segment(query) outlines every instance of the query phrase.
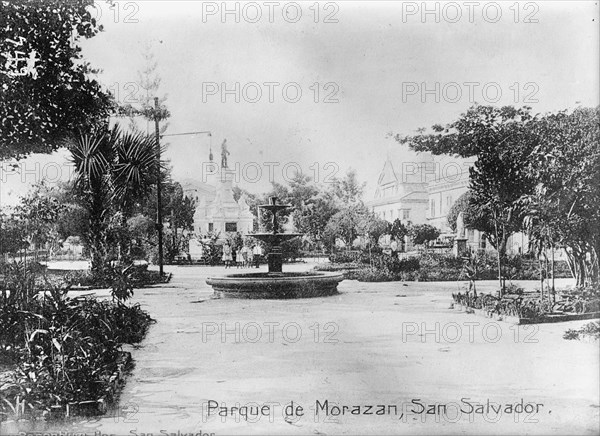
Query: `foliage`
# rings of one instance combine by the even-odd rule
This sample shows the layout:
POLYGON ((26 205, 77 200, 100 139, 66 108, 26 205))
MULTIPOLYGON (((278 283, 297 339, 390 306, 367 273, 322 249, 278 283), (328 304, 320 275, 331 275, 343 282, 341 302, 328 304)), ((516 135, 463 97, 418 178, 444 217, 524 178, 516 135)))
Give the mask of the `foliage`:
MULTIPOLYGON (((163 231, 164 262, 172 263, 177 255, 188 250, 189 246, 189 240, 192 236, 193 226, 193 218, 195 211, 195 201, 184 195, 183 190, 180 184, 171 180, 170 175, 170 169, 166 168, 163 172, 163 176, 161 196, 162 215, 166 225, 163 231)), ((148 195, 141 199, 134 210, 134 215, 128 222, 130 229, 135 235, 135 257, 149 260, 155 262, 158 257, 158 245, 155 218, 158 206, 156 189, 154 185, 148 195)))
POLYGON ((3 307, 11 307, 22 310, 28 307, 33 301, 37 293, 36 282, 36 278, 43 272, 44 268, 41 264, 34 262, 13 261, 0 266, 0 275, 4 275, 4 281, 0 285, 0 299, 3 307))
POLYGON ((396 218, 392 223, 388 230, 391 237, 397 241, 403 241, 404 237, 409 234, 409 228, 403 224, 400 219, 396 218))
MULTIPOLYGON (((158 95, 162 79, 156 72, 158 64, 148 42, 143 49, 142 56, 145 62, 144 69, 137 72, 138 78, 137 83, 143 92, 136 95, 138 101, 135 106, 128 103, 118 107, 119 115, 124 116, 129 118, 129 127, 131 131, 140 132, 145 129, 140 129, 139 123, 135 121, 141 117, 146 120, 146 133, 154 132, 154 127, 150 128, 150 122, 154 123, 155 119, 162 121, 168 119, 171 115, 165 104, 167 97, 158 95), (157 111, 154 98, 157 97, 159 103, 157 111)), ((163 122, 159 127, 159 132, 161 135, 165 133, 169 126, 169 122, 163 122)))
POLYGON ((27 232, 24 223, 20 220, 18 220, 14 213, 8 214, 0 209, 0 255, 7 253, 15 254, 24 249, 28 248, 29 244, 27 240, 27 232))
POLYGON ((435 227, 428 224, 424 224, 420 225, 411 225, 408 229, 408 234, 413 244, 418 245, 426 245, 430 242, 433 241, 439 237, 440 233, 439 229, 435 227))
MULTIPOLYGON (((457 258, 452 255, 429 252, 421 253, 418 259, 418 269, 408 271, 388 266, 396 263, 397 256, 392 256, 382 253, 377 253, 370 255, 364 251, 341 251, 329 256, 331 263, 337 265, 336 268, 353 270, 348 276, 362 281, 365 277, 370 281, 394 281, 398 280, 415 281, 450 281, 467 280, 471 281, 480 280, 493 280, 496 276, 496 259, 492 253, 481 253, 465 259, 457 258), (365 271, 355 271, 357 268, 365 271), (398 270, 402 274, 395 274, 398 270), (377 276, 377 280, 372 279, 377 276)), ((539 280, 540 271, 538 263, 522 255, 508 256, 506 271, 510 280, 539 280)), ((565 261, 558 261, 555 272, 556 277, 569 277, 570 273, 565 261)))
POLYGON ((506 293, 503 297, 497 297, 490 294, 483 294, 475 295, 458 293, 452 295, 455 303, 471 308, 484 310, 489 315, 495 314, 503 316, 512 316, 521 318, 539 320, 549 315, 552 311, 551 305, 545 300, 537 297, 520 294, 510 294, 506 293))
POLYGON ((103 123, 114 108, 111 97, 101 89, 100 84, 89 75, 96 72, 81 58, 80 38, 91 38, 103 29, 89 13, 93 0, 75 0, 69 1, 49 0, 44 2, 28 1, 4 1, 0 3, 0 99, 0 160, 21 158, 31 153, 50 153, 63 145, 63 141, 83 131, 88 132, 95 126, 103 123))
POLYGON ((364 219, 368 212, 364 206, 360 205, 350 205, 332 216, 327 223, 323 232, 323 237, 327 246, 332 247, 335 243, 336 239, 340 239, 344 242, 346 246, 351 246, 354 240, 361 234, 362 229, 365 225, 364 219))
MULTIPOLYGON (((332 263, 340 263, 338 264, 357 262, 363 262, 363 252, 356 250, 346 250, 344 251, 334 252, 329 255, 329 261, 332 263)), ((363 263, 369 263, 368 259, 363 263)))
POLYGON ((570 113, 563 111, 541 117, 530 129, 539 139, 527 163, 527 169, 533 176, 537 182, 536 190, 522 198, 522 205, 527 208, 526 226, 538 252, 555 247, 562 247, 566 248, 570 266, 578 286, 599 282, 600 232, 600 152, 598 146, 600 139, 600 107, 594 108, 580 108, 570 113))
MULTIPOLYGON (((273 183, 272 190, 262 196, 247 195, 250 210, 255 214, 257 213, 256 205, 266 203, 269 197, 274 196, 278 198, 281 203, 293 205, 293 209, 287 213, 292 219, 297 231, 303 233, 310 249, 322 249, 323 245, 332 246, 335 239, 331 233, 331 226, 327 231, 327 225, 334 216, 344 209, 362 209, 366 210, 362 204, 362 196, 365 184, 359 183, 356 170, 350 169, 342 178, 332 177, 319 182, 304 174, 298 173, 291 177, 287 185, 273 183)), ((270 223, 257 216, 260 227, 266 231, 270 231, 270 223)), ((241 192, 234 192, 237 200, 241 192)), ((286 217, 285 213, 281 213, 282 217, 286 217)))
POLYGON ((223 252, 222 245, 218 243, 219 233, 211 232, 206 235, 200 235, 198 238, 202 246, 203 251, 203 255, 207 261, 211 265, 217 265, 221 263, 223 252))
POLYGON ((110 242, 117 242, 119 250, 118 255, 121 258, 129 255, 130 239, 127 230, 127 218, 131 216, 137 201, 148 194, 151 186, 156 179, 155 143, 152 138, 138 133, 124 133, 117 125, 110 129, 100 128, 90 134, 82 135, 71 148, 72 158, 76 170, 75 186, 76 194, 88 213, 89 225, 84 237, 91 254, 92 270, 99 273, 108 259, 110 242))
POLYGON ((590 322, 583 326, 579 329, 575 330, 573 329, 569 329, 564 333, 563 338, 569 340, 579 340, 583 336, 588 336, 596 339, 597 341, 600 337, 600 322, 590 322))
MULTIPOLYGON (((408 143, 415 151, 426 151, 436 154, 451 154, 463 157, 477 157, 476 162, 470 170, 470 189, 473 195, 469 199, 469 205, 472 211, 471 226, 485 233, 488 241, 498 250, 498 277, 502 278, 502 261, 505 257, 507 241, 510 235, 520 230, 526 209, 518 201, 521 197, 532 192, 534 184, 533 176, 525 164, 537 140, 530 127, 536 120, 529 107, 517 108, 508 106, 500 108, 489 106, 475 105, 455 121, 444 126, 436 125, 432 127, 433 133, 404 137, 397 135, 396 139, 402 143, 408 143)), ((505 284, 500 280, 502 288, 505 284)))
POLYGON ((338 198, 344 204, 356 204, 360 203, 363 195, 366 184, 366 182, 360 183, 358 179, 357 170, 350 168, 342 179, 335 177, 332 179, 330 189, 334 197, 338 198))
POLYGON ((122 283, 130 277, 112 283, 118 304, 86 298, 70 298, 66 296, 67 287, 54 285, 44 276, 42 281, 38 280, 43 270, 38 264, 13 263, 4 267, 5 282, 1 288, 0 321, 0 350, 4 356, 9 356, 16 365, 12 381, 0 387, 0 416, 11 413, 11 405, 23 400, 28 416, 39 416, 40 412, 48 413, 53 406, 66 404, 71 402, 96 400, 106 396, 110 391, 111 377, 117 368, 122 344, 139 342, 144 336, 152 320, 138 305, 128 306, 123 301, 129 296, 121 293, 127 286, 122 283))
MULTIPOLYGON (((0 396, 10 402, 17 396, 26 404, 26 413, 33 415, 40 411, 49 411, 53 405, 64 405, 71 402, 95 400, 105 396, 111 376, 116 369, 120 348, 123 343, 136 343, 142 339, 151 321, 148 315, 137 306, 116 305, 91 299, 68 299, 58 293, 43 299, 34 306, 12 321, 12 329, 8 329, 13 335, 16 322, 22 323, 22 331, 16 336, 23 338, 16 345, 17 369, 10 384, 0 392, 0 396)), ((4 401, 0 406, 0 412, 8 413, 7 406, 4 401)), ((2 345, 6 344, 6 337, 2 337, 2 345)))
MULTIPOLYGON (((114 279, 116 274, 111 268, 107 268, 106 274, 98 277, 90 271, 70 271, 63 275, 61 277, 68 288, 75 286, 81 286, 95 288, 112 288, 115 284, 114 279)), ((146 287, 155 284, 164 282, 157 271, 149 271, 147 265, 138 265, 134 264, 127 267, 127 271, 128 285, 133 289, 146 287)))
POLYGON ((600 287, 586 288, 578 288, 572 291, 563 292, 563 300, 553 304, 546 298, 540 298, 538 294, 531 293, 527 294, 520 288, 513 287, 500 298, 489 294, 479 294, 461 293, 453 294, 454 302, 469 308, 482 309, 491 314, 514 316, 531 319, 541 319, 551 314, 564 313, 573 313, 578 314, 600 312, 600 287))

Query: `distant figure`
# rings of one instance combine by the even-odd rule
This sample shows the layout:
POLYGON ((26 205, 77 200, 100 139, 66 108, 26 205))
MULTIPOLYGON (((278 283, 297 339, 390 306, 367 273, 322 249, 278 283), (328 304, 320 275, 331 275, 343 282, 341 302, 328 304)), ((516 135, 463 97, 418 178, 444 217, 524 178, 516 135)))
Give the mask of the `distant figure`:
POLYGON ((222 260, 223 260, 225 264, 225 268, 231 267, 231 263, 233 259, 231 245, 227 242, 223 247, 223 251, 222 260))
POLYGON ((257 268, 259 268, 260 264, 260 259, 262 255, 262 247, 261 249, 260 245, 257 244, 252 248, 253 257, 256 269, 257 268))
POLYGON ((249 265, 247 265, 248 253, 249 249, 247 245, 243 245, 240 250, 241 259, 242 267, 245 268, 249 265))
POLYGON ((249 268, 252 266, 254 261, 253 248, 252 246, 248 247, 247 246, 246 257, 246 267, 249 268))
POLYGON ((227 159, 227 157, 230 153, 227 148, 226 139, 225 139, 222 144, 221 149, 221 168, 228 168, 227 159))
POLYGON ((464 215, 462 211, 458 214, 456 224, 456 234, 458 239, 463 239, 465 238, 465 234, 464 215))
POLYGON ((239 248, 236 253, 236 264, 237 268, 244 267, 244 255, 243 251, 245 247, 241 247, 243 248, 239 248))

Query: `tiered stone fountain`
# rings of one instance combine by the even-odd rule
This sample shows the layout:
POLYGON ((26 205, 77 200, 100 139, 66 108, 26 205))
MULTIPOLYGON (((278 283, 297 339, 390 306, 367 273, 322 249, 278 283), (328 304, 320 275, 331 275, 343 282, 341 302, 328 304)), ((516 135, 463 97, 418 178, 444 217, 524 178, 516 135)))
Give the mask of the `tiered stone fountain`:
POLYGON ((280 233, 277 212, 291 208, 290 205, 277 204, 277 197, 271 197, 269 204, 258 207, 270 211, 272 215, 273 229, 271 233, 255 233, 249 235, 265 242, 270 246, 270 251, 267 256, 268 262, 268 273, 254 273, 232 274, 221 277, 212 277, 207 280, 208 284, 212 286, 216 295, 223 298, 270 299, 284 299, 317 297, 337 294, 337 285, 343 278, 342 274, 315 272, 286 273, 282 272, 282 254, 281 243, 303 235, 298 233, 280 233))

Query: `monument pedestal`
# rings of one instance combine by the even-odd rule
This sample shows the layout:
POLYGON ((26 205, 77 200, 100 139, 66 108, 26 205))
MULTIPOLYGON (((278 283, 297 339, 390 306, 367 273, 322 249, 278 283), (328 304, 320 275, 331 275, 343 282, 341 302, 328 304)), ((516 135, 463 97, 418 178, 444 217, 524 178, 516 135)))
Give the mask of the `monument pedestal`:
POLYGON ((455 257, 461 257, 465 255, 468 251, 467 244, 467 238, 455 238, 454 242, 453 251, 455 257))

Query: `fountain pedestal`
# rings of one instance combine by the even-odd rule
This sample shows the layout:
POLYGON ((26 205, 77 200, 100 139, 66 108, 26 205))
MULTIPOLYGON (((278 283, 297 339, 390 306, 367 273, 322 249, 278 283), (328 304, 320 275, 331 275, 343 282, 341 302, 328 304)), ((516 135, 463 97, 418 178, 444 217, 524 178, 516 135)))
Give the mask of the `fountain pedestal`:
POLYGON ((280 246, 274 246, 268 254, 267 256, 268 268, 269 273, 282 273, 283 258, 282 254, 282 250, 280 246))

